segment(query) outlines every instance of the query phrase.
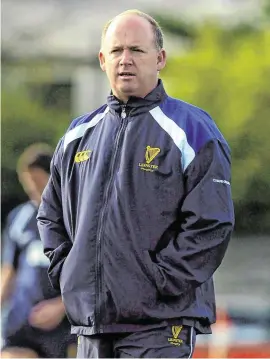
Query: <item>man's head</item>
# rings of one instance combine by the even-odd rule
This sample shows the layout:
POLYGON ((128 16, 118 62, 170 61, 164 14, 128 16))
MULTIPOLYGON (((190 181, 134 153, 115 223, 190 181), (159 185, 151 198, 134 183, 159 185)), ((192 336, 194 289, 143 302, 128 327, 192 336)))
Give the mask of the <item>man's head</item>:
POLYGON ((101 49, 99 55, 100 65, 102 69, 107 75, 114 95, 126 103, 130 96, 144 97, 154 89, 157 84, 159 71, 163 69, 166 63, 166 53, 163 47, 163 37, 161 29, 157 22, 153 18, 146 14, 137 10, 128 10, 118 15, 106 24, 103 31, 101 49))
POLYGON ((48 181, 50 174, 50 163, 52 159, 53 154, 53 150, 49 145, 41 143, 37 143, 27 147, 21 155, 18 160, 17 167, 17 172, 19 180, 29 198, 39 204, 41 200, 41 195, 48 181))

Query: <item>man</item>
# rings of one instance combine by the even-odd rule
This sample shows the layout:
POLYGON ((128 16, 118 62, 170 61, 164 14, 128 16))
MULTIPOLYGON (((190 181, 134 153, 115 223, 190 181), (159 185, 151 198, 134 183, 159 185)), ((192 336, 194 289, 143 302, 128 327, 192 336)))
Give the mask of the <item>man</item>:
POLYGON ((117 16, 104 27, 99 57, 101 68, 107 74, 112 91, 106 105, 73 121, 67 132, 58 145, 53 158, 51 178, 44 192, 38 215, 38 224, 46 255, 50 258, 49 276, 55 288, 60 288, 73 333, 79 336, 78 357, 190 357, 194 349, 196 333, 211 333, 210 326, 215 320, 215 303, 212 276, 222 261, 233 229, 234 218, 230 184, 230 153, 227 143, 208 114, 198 108, 168 96, 158 76, 166 62, 162 33, 154 18, 132 9, 117 16))
MULTIPOLYGON (((37 209, 40 202, 42 192, 49 179, 50 165, 53 151, 46 144, 34 144, 26 149, 19 159, 17 171, 19 179, 30 200, 14 209, 9 215, 4 233, 4 252, 2 270, 1 293, 1 303, 8 302, 7 315, 4 326, 4 346, 0 355, 4 358, 34 358, 67 357, 71 345, 75 346, 75 336, 70 335, 70 325, 65 316, 65 312, 59 291, 53 289, 48 279, 47 270, 49 262, 43 252, 42 243, 39 236, 36 219, 37 209)), ((73 350, 75 356, 76 351, 73 350)))

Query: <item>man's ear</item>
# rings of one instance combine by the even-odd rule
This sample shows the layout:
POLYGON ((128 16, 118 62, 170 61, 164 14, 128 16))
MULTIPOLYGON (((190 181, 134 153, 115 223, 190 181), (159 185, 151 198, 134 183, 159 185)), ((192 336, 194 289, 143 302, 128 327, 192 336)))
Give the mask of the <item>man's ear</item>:
POLYGON ((99 60, 100 66, 102 70, 102 71, 106 71, 105 60, 104 54, 103 54, 102 50, 100 50, 99 55, 99 60))
POLYGON ((167 55, 165 50, 164 49, 160 50, 160 51, 158 55, 157 62, 157 67, 158 71, 162 70, 165 66, 166 65, 166 61, 167 55))

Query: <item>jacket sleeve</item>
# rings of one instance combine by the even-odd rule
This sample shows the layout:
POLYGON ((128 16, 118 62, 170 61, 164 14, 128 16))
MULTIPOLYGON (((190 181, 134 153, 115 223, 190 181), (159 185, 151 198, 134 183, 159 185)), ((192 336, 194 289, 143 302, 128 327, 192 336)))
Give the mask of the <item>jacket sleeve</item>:
POLYGON ((63 218, 62 203, 61 188, 60 171, 58 163, 61 163, 61 140, 55 151, 51 164, 51 174, 47 185, 42 195, 42 198, 37 217, 39 233, 43 244, 45 255, 49 258, 50 262, 48 273, 52 286, 56 289, 60 289, 60 284, 59 282, 61 270, 65 260, 72 247, 72 243, 66 231, 63 218))
POLYGON ((230 152, 227 144, 216 140, 207 143, 197 154, 184 173, 186 194, 181 206, 179 215, 181 223, 180 233, 170 240, 167 246, 157 253, 153 264, 156 281, 159 291, 163 295, 176 296, 193 289, 210 279, 221 263, 226 251, 234 227, 234 213, 230 183, 230 152))

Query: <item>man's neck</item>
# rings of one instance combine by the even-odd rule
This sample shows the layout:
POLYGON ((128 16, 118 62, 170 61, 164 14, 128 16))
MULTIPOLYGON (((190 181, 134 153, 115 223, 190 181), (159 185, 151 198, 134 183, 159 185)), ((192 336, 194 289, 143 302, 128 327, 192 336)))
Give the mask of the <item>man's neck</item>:
POLYGON ((128 96, 126 96, 122 94, 118 94, 112 90, 112 95, 124 104, 128 104, 127 103, 131 97, 144 98, 150 94, 158 85, 158 79, 157 82, 155 86, 149 91, 147 91, 142 95, 136 94, 128 96))

